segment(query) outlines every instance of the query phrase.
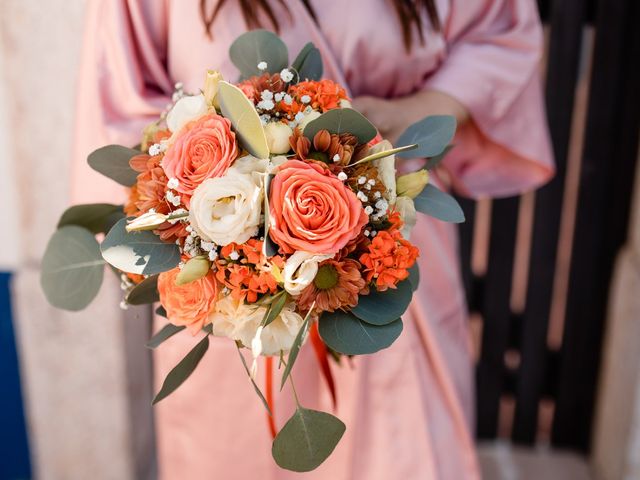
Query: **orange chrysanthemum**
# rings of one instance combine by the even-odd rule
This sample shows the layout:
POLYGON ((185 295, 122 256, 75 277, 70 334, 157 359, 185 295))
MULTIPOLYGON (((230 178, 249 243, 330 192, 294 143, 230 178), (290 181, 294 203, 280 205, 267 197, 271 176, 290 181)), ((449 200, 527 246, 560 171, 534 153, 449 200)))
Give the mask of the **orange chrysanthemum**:
POLYGON ((409 274, 408 269, 413 266, 419 254, 419 249, 403 238, 399 230, 393 227, 388 230, 379 231, 369 245, 367 252, 362 254, 359 259, 364 267, 364 275, 367 282, 374 282, 378 290, 383 291, 389 288, 395 288, 397 283, 407 278, 409 274))
MULTIPOLYGON (((168 179, 160 163, 162 156, 152 156, 145 154, 140 154, 132 158, 129 163, 132 169, 139 172, 136 184, 131 188, 128 201, 123 209, 128 216, 138 216, 152 209, 161 214, 168 214, 171 210, 165 198, 168 179)), ((165 241, 171 242, 186 237, 188 233, 183 222, 177 222, 173 224, 167 222, 159 227, 155 232, 165 241)))
POLYGON ((275 256, 268 259, 262 254, 262 242, 252 238, 244 244, 240 245, 233 243, 221 248, 220 257, 216 262, 216 277, 219 282, 231 290, 231 296, 235 299, 252 303, 257 301, 260 295, 278 292, 278 283, 271 270, 273 264, 281 268, 285 265, 281 256, 275 256))
POLYGON ((354 259, 344 259, 340 260, 330 259, 321 263, 315 278, 313 282, 305 288, 297 299, 298 307, 303 311, 309 310, 315 300, 315 310, 319 312, 325 311, 332 312, 338 309, 351 308, 357 305, 359 292, 365 288, 365 282, 360 272, 360 264, 354 259))

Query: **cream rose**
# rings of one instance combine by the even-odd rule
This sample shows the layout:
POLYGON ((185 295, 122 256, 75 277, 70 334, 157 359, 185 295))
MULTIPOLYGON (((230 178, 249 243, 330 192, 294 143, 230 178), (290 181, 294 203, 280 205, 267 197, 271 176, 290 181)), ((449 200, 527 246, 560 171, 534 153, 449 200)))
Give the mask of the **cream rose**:
MULTIPOLYGON (((396 180, 395 155, 391 155, 372 161, 372 164, 378 169, 379 177, 381 181, 387 189, 387 198, 390 204, 393 204, 396 200, 396 180)), ((392 149, 393 147, 391 143, 387 140, 383 140, 374 146, 370 148, 370 154, 376 153, 392 149)))
MULTIPOLYGON (((251 347, 267 308, 244 304, 242 301, 235 300, 230 296, 226 296, 218 301, 215 306, 215 310, 209 317, 212 327, 213 335, 222 336, 241 341, 244 346, 251 347)), ((289 351, 303 322, 303 318, 295 311, 295 305, 291 303, 284 307, 281 313, 273 322, 263 329, 259 338, 261 343, 260 351, 262 355, 278 355, 281 350, 285 353, 289 351)))
POLYGON ((291 148, 289 142, 289 137, 293 134, 293 130, 287 125, 278 121, 270 122, 265 125, 264 130, 269 150, 272 154, 281 154, 288 153, 291 148))
POLYGON ((168 127, 171 132, 177 132, 183 126, 190 121, 195 119, 207 113, 208 107, 204 95, 200 94, 198 95, 190 96, 186 96, 179 99, 167 115, 166 122, 168 127))
POLYGON ((413 199, 405 196, 400 196, 396 198, 395 209, 400 215, 404 224, 401 233, 405 239, 409 239, 412 229, 415 225, 417 220, 417 215, 413 199))
POLYGON ((305 113, 303 118, 302 119, 298 124, 298 128, 302 131, 304 131, 304 129, 308 123, 320 117, 321 113, 317 111, 313 110, 312 110, 307 113, 305 113))
POLYGON ((263 194, 260 174, 245 174, 234 168, 230 168, 225 176, 206 180, 196 188, 190 202, 189 221, 191 225, 201 238, 223 246, 233 242, 243 243, 253 236, 257 234, 260 221, 263 194))
POLYGON ((334 257, 334 254, 317 254, 301 251, 297 251, 288 258, 284 266, 283 272, 284 282, 284 287, 287 292, 294 296, 299 295, 314 279, 318 271, 318 264, 323 261, 334 257))

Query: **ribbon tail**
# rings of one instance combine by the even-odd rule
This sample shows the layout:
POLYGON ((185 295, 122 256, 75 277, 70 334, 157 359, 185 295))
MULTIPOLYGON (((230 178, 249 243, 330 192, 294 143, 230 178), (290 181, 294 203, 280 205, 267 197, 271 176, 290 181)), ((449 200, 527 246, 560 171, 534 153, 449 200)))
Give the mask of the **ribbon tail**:
POLYGON ((269 356, 265 356, 265 398, 272 414, 267 413, 267 420, 272 438, 275 438, 277 433, 275 422, 274 397, 273 386, 273 357, 269 356))
POLYGON ((319 334, 317 322, 314 321, 310 329, 310 337, 319 365, 320 363, 321 370, 326 381, 332 398, 334 411, 337 407, 337 397, 335 384, 328 360, 328 352, 326 347, 319 334))

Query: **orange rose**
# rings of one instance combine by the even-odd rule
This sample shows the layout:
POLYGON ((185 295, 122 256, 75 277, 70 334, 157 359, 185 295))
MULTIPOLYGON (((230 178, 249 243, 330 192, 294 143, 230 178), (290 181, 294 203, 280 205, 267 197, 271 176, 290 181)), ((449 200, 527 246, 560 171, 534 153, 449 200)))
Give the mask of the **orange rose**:
POLYGON ((270 202, 271 224, 269 233, 273 241, 278 244, 282 252, 290 254, 298 250, 314 253, 335 253, 344 247, 348 242, 359 234, 363 226, 368 222, 368 218, 355 194, 327 169, 316 163, 307 163, 297 160, 289 160, 280 167, 271 184, 270 193, 270 202))
POLYGON ((169 322, 178 326, 186 326, 193 335, 197 334, 208 321, 208 317, 216 302, 218 293, 217 283, 212 272, 200 279, 181 285, 176 285, 176 278, 180 271, 177 267, 169 271, 161 273, 158 278, 158 287, 160 302, 167 312, 169 322))
POLYGON ((162 162, 162 166, 168 178, 176 178, 179 184, 176 190, 181 193, 181 201, 189 208, 189 201, 195 189, 206 179, 223 176, 238 155, 238 149, 235 134, 231 130, 231 124, 229 120, 212 112, 186 124, 178 133, 174 141, 168 149, 162 162))

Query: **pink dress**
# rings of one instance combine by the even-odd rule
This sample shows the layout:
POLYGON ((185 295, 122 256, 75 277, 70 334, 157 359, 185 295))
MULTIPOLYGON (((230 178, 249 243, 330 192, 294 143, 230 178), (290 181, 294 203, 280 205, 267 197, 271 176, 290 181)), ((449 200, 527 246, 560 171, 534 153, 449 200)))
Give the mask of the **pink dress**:
MULTIPOLYGON (((293 20, 272 1, 281 22, 281 34, 293 56, 309 40, 322 50, 326 75, 349 87, 351 96, 370 95, 392 98, 431 88, 453 95, 467 107, 474 120, 460 130, 446 164, 458 189, 475 196, 516 194, 541 184, 553 174, 537 69, 541 52, 542 34, 533 0, 442 0, 437 2, 444 32, 426 31, 426 44, 405 52, 396 12, 387 0, 312 0, 319 21, 315 23, 300 0, 287 1, 293 20)), ((347 432, 332 456, 317 470, 300 477, 311 479, 355 480, 472 479, 480 478, 471 434, 473 389, 465 306, 456 255, 457 239, 455 227, 423 216, 411 238, 420 247, 421 287, 404 319, 405 331, 390 349, 333 368, 339 398, 336 414, 347 424, 347 432)), ((79 86, 78 124, 74 174, 74 202, 123 201, 121 188, 87 168, 84 158, 93 149, 106 143, 136 144, 142 128, 165 108, 176 81, 183 82, 187 91, 200 89, 206 68, 219 69, 228 80, 238 75, 227 56, 229 45, 246 28, 236 0, 228 1, 212 28, 213 40, 206 38, 197 0, 95 0, 90 2, 79 86)), ((263 407, 250 386, 232 341, 215 339, 201 364, 185 384, 155 407, 159 472, 163 479, 285 479, 301 476, 277 468, 270 455, 270 437, 263 407)), ((303 350, 294 371, 303 405, 331 411, 330 397, 309 344, 303 350)), ((161 346, 156 352, 156 386, 198 340, 180 334, 161 346)), ((275 400, 276 423, 280 429, 294 406, 287 387, 275 400)))

